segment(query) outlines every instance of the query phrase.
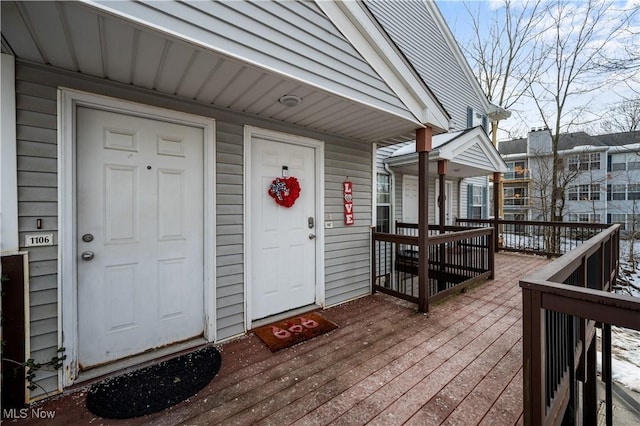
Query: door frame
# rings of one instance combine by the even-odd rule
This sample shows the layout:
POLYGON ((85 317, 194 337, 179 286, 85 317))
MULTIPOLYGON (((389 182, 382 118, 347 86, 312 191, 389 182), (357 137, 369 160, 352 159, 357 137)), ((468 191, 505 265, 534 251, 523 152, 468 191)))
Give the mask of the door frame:
POLYGON ((201 128, 203 132, 204 167, 203 171, 204 187, 204 231, 203 240, 204 270, 203 294, 204 300, 204 339, 211 342, 216 340, 216 305, 215 258, 216 254, 215 215, 215 120, 200 116, 61 87, 58 91, 58 230, 67 230, 58 234, 58 347, 65 347, 67 357, 63 364, 62 372, 59 376, 59 386, 65 387, 74 383, 79 375, 78 351, 79 339, 78 327, 77 268, 78 260, 77 243, 76 154, 76 107, 83 106, 145 118, 166 121, 201 128))
POLYGON ((244 130, 244 180, 243 184, 244 194, 243 224, 244 244, 244 316, 245 332, 252 328, 252 284, 250 279, 252 272, 252 250, 251 225, 248 218, 252 213, 252 201, 251 180, 253 169, 252 160, 252 145, 251 141, 253 137, 259 137, 279 142, 313 148, 315 152, 315 188, 316 245, 315 304, 324 307, 325 303, 324 266, 325 262, 324 201, 324 141, 316 139, 245 125, 244 130))
MULTIPOLYGON (((448 226, 452 225, 453 211, 453 181, 445 179, 445 194, 446 198, 445 205, 445 213, 448 213, 449 217, 447 220, 445 217, 445 221, 450 223, 444 223, 448 226)), ((439 209, 438 205, 439 189, 439 178, 435 178, 434 203, 434 223, 439 225, 439 209)))

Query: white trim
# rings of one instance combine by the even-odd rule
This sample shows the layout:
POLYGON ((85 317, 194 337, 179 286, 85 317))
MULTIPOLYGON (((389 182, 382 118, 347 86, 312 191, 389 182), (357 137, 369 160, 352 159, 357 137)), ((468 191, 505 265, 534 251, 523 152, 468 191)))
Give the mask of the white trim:
POLYGON ((15 57, 2 53, 0 59, 0 173, 0 252, 19 250, 18 225, 17 167, 17 156, 15 86, 15 57))
POLYGON ((70 386, 78 377, 78 359, 77 296, 77 251, 76 208, 77 204, 75 187, 76 175, 76 151, 75 144, 76 106, 81 105, 111 111, 202 128, 204 135, 204 231, 203 239, 204 261, 204 338, 208 341, 216 341, 216 314, 215 259, 216 253, 215 226, 215 121, 209 118, 141 104, 70 89, 61 88, 58 92, 58 163, 58 229, 68 231, 59 233, 58 262, 58 305, 59 337, 60 345, 65 347, 67 356, 63 368, 62 386, 70 386))
POLYGON ((250 330, 252 325, 251 287, 250 283, 252 260, 252 241, 250 233, 251 225, 248 219, 252 213, 251 177, 252 177, 251 151, 252 145, 251 141, 253 137, 261 137, 279 142, 309 147, 315 149, 315 184, 316 198, 315 202, 316 208, 315 214, 316 220, 316 299, 315 303, 320 306, 325 307, 325 250, 324 209, 324 141, 246 125, 244 129, 244 177, 243 181, 244 203, 243 215, 244 255, 244 314, 245 331, 250 330))
POLYGON ((397 95, 421 124, 433 126, 437 133, 448 131, 450 122, 449 114, 429 90, 425 83, 408 63, 406 57, 399 52, 397 47, 389 38, 366 8, 361 2, 349 1, 315 1, 318 6, 397 95))

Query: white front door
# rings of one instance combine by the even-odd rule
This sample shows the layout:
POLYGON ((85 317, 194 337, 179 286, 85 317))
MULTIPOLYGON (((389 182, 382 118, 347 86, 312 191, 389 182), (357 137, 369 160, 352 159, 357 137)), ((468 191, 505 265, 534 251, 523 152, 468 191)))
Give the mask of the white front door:
MULTIPOLYGON (((451 181, 445 181, 445 225, 452 225, 453 191, 453 186, 451 181)), ((438 224, 440 223, 439 216, 439 208, 438 201, 440 189, 439 183, 439 179, 435 179, 435 196, 434 201, 435 223, 438 224)))
POLYGON ((419 204, 418 199, 418 186, 419 180, 417 176, 407 175, 403 175, 403 186, 402 197, 403 201, 402 206, 402 221, 406 223, 418 223, 419 204))
POLYGON ((269 138, 253 135, 250 140, 251 160, 251 207, 250 218, 251 264, 250 271, 251 319, 259 319, 278 313, 315 303, 316 299, 316 190, 316 156, 316 150, 312 147, 285 142, 273 138, 269 138), (284 174, 297 178, 301 189, 299 197, 291 207, 279 206, 267 191, 275 178, 282 177, 286 167, 284 174))
POLYGON ((85 107, 77 107, 77 250, 80 257, 77 264, 78 342, 78 363, 84 369, 172 343, 204 335, 204 277, 203 234, 204 226, 203 129, 85 107))

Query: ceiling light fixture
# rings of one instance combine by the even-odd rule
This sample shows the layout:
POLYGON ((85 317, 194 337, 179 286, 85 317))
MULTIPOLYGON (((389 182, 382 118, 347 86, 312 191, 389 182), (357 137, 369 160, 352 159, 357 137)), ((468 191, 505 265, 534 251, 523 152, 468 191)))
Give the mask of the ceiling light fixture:
POLYGON ((302 98, 299 97, 295 95, 285 95, 281 97, 280 97, 278 101, 288 107, 293 107, 298 105, 302 102, 302 98))

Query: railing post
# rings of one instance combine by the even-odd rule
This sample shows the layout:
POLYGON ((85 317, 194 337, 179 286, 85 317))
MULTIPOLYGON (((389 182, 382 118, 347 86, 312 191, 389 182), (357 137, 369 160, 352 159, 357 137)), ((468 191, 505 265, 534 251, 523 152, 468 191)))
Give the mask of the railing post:
POLYGON ((494 229, 495 229, 493 237, 494 242, 493 246, 496 253, 499 249, 499 225, 501 209, 500 201, 502 193, 501 192, 501 184, 502 174, 498 172, 494 172, 493 177, 493 184, 494 214, 494 229))
POLYGON ((371 265, 371 294, 375 294, 376 276, 377 265, 376 260, 376 244, 374 236, 375 226, 370 226, 371 244, 371 252, 372 256, 371 265))
POLYGON ((612 368, 611 361, 612 363, 611 355, 612 357, 611 348, 611 325, 606 323, 602 325, 602 377, 605 383, 606 422, 606 426, 612 426, 613 422, 612 416, 612 368))
POLYGON ((596 375, 596 343, 594 339, 591 343, 588 348, 584 347, 583 348, 586 352, 584 361, 585 363, 585 372, 586 376, 584 381, 583 394, 583 422, 584 426, 595 426, 597 422, 598 400, 597 396, 596 375))
POLYGON ((494 279, 495 275, 495 252, 498 250, 495 250, 496 241, 494 237, 497 232, 495 228, 494 228, 488 238, 489 245, 488 250, 488 265, 490 272, 489 279, 494 279))
POLYGON ((540 292, 523 288, 522 292, 523 296, 523 379, 524 411, 524 424, 528 426, 535 426, 543 424, 545 419, 545 370, 543 362, 544 341, 543 336, 543 318, 541 306, 541 296, 540 292))

